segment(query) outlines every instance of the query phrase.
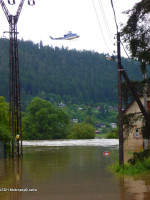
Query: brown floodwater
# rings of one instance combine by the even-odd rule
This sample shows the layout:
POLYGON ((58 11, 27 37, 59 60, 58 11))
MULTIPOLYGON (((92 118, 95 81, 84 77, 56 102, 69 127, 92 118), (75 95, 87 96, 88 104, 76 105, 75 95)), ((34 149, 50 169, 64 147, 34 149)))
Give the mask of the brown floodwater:
POLYGON ((117 177, 106 169, 108 165, 112 163, 114 159, 118 156, 118 143, 114 140, 108 140, 111 142, 106 142, 106 140, 95 140, 76 141, 70 141, 71 142, 62 141, 44 142, 46 141, 24 143, 24 155, 22 159, 10 159, 0 160, 0 200, 150 200, 150 174, 138 177, 117 177), (103 157, 103 151, 108 151, 112 154, 108 157, 103 157))

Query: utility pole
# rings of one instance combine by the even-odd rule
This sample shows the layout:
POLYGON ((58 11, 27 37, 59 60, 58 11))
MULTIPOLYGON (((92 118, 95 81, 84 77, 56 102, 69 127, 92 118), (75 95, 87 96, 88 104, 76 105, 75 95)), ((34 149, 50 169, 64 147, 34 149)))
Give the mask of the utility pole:
POLYGON ((150 128, 150 118, 143 105, 137 93, 129 79, 127 74, 122 65, 121 68, 122 69, 121 72, 130 90, 132 94, 140 109, 142 114, 143 114, 144 118, 149 126, 150 128))
POLYGON ((117 64, 118 80, 118 119, 119 135, 119 164, 122 165, 124 164, 124 160, 123 145, 123 131, 122 114, 122 77, 121 70, 122 72, 121 65, 121 58, 120 41, 120 34, 121 33, 117 32, 117 64))
MULTIPOLYGON (((120 45, 120 33, 117 32, 117 54, 118 72, 118 117, 119 135, 119 163, 121 166, 124 162, 123 147, 123 131, 122 114, 122 106, 121 89, 121 75, 122 75, 126 82, 128 86, 128 87, 132 94, 140 109, 142 114, 143 114, 145 120, 149 126, 150 128, 150 118, 140 99, 129 78, 124 68, 121 64, 121 60, 120 45)), ((107 60, 109 60, 116 61, 114 57, 114 56, 109 57, 108 55, 107 60)))
MULTIPOLYGON (((22 134, 21 115, 21 108, 20 87, 19 66, 18 50, 18 46, 17 35, 18 34, 17 29, 17 24, 23 5, 25 0, 21 0, 17 10, 16 15, 11 15, 8 10, 3 0, 0 0, 0 4, 3 10, 9 24, 9 39, 10 37, 9 44, 9 128, 12 133, 13 140, 12 143, 12 156, 13 158, 16 152, 18 157, 23 154, 22 147, 22 134), (20 142, 20 148, 19 145, 19 140, 20 142)), ((34 0, 28 0, 28 4, 32 6, 32 5, 36 4, 34 0)), ((13 5, 15 4, 15 0, 8 0, 9 5, 13 5)))

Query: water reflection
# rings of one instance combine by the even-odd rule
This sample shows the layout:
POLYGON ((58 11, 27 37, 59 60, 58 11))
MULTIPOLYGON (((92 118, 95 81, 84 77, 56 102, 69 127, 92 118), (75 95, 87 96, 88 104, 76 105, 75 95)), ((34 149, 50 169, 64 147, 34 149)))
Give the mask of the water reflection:
POLYGON ((49 146, 45 147, 39 146, 38 147, 34 146, 24 147, 24 155, 23 159, 16 159, 0 160, 0 189, 4 188, 8 189, 12 188, 17 189, 24 189, 24 192, 0 191, 0 200, 50 200, 48 199, 57 200, 104 200, 102 199, 111 200, 148 200, 150 193, 149 188, 150 182, 150 177, 146 176, 138 178, 128 177, 120 178, 116 177, 105 169, 109 163, 111 163, 114 157, 119 155, 116 146, 87 146, 49 146), (102 155, 104 151, 111 151, 111 156, 106 158, 102 155))
MULTIPOLYGON (((125 176, 123 181, 124 183, 124 190, 126 191, 125 194, 128 194, 129 199, 142 200, 149 200, 150 198, 150 173, 146 173, 145 175, 130 177, 132 176, 125 176)), ((133 149, 132 151, 124 151, 124 161, 126 162, 131 158, 133 157, 133 152, 137 151, 133 149)))
POLYGON ((128 199, 143 200, 148 200, 150 197, 150 174, 146 174, 145 176, 141 177, 127 177, 129 176, 124 177, 124 187, 125 191, 128 195, 130 198, 128 199))
POLYGON ((23 170, 22 168, 23 164, 22 163, 22 159, 18 159, 18 158, 16 159, 0 160, 0 164, 1 168, 0 173, 0 191, 1 189, 0 195, 0 199, 5 200, 22 200, 22 193, 20 192, 16 192, 15 190, 22 188, 22 174, 23 170))

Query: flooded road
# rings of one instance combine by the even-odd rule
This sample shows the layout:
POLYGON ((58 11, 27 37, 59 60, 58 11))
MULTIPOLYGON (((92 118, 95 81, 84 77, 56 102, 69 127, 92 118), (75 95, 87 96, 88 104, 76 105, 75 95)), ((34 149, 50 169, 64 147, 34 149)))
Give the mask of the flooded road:
POLYGON ((119 178, 106 170, 106 167, 113 162, 114 158, 118 156, 118 140, 112 140, 96 139, 94 140, 68 140, 46 141, 27 141, 23 142, 24 148, 23 146, 24 154, 23 159, 16 159, 0 160, 0 200, 150 200, 150 175, 142 176, 137 178, 129 177, 125 177, 119 178), (112 154, 108 157, 103 157, 103 151, 108 151, 112 154))

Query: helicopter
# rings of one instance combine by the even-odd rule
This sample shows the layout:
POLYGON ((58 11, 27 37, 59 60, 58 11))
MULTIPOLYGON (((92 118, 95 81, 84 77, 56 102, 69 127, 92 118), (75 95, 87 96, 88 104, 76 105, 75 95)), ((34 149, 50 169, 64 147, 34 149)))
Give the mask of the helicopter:
POLYGON ((64 37, 54 38, 51 36, 49 37, 53 40, 71 40, 81 37, 75 33, 72 33, 70 30, 68 33, 64 35, 64 37))

